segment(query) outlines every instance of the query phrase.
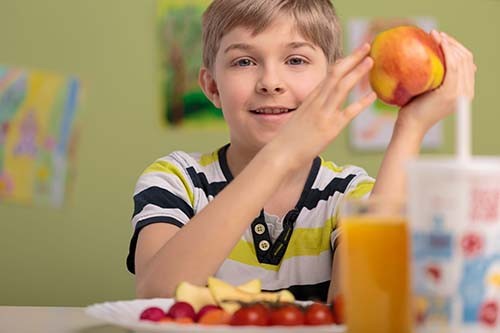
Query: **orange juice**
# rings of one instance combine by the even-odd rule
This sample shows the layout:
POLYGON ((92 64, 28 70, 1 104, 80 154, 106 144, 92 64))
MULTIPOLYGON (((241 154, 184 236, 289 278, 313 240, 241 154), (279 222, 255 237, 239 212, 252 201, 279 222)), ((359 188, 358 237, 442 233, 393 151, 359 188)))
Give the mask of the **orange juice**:
POLYGON ((349 333, 412 333, 412 323, 410 301, 410 275, 409 268, 410 262, 409 237, 406 220, 402 217, 391 217, 361 216, 347 216, 341 220, 341 238, 340 245, 342 284, 342 289, 345 299, 347 327, 349 333))

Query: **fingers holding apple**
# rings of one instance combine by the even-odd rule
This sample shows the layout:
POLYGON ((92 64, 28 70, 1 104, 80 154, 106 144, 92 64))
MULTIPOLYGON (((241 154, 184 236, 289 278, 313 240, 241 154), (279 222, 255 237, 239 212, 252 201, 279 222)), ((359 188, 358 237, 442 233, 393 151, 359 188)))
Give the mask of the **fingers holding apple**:
POLYGON ((441 39, 441 35, 437 30, 433 29, 432 29, 430 33, 430 34, 434 39, 436 42, 437 43, 440 45, 442 41, 441 39))
POLYGON ((473 99, 474 95, 475 71, 476 73, 477 68, 474 62, 473 54, 464 46, 455 39, 445 33, 441 33, 445 39, 454 49, 457 55, 457 59, 459 63, 458 67, 461 72, 461 80, 460 82, 464 85, 460 91, 461 94, 469 98, 469 99, 473 99))
POLYGON ((464 58, 465 58, 473 62, 473 55, 471 51, 467 49, 464 45, 457 41, 456 39, 449 35, 444 32, 441 32, 440 35, 441 35, 445 38, 451 43, 458 47, 458 48, 464 56, 464 58))
POLYGON ((474 62, 472 53, 461 44, 457 40, 443 32, 437 33, 441 41, 441 47, 445 56, 447 71, 440 93, 444 94, 443 98, 447 101, 451 101, 453 102, 460 96, 464 96, 471 100, 474 98, 475 74, 477 68, 474 62))
POLYGON ((422 127, 425 132, 436 123, 456 110, 456 104, 457 100, 460 96, 464 96, 471 101, 474 96, 475 76, 475 67, 472 55, 467 49, 453 38, 442 32, 436 32, 431 33, 434 40, 438 40, 444 56, 446 69, 446 73, 442 85, 438 88, 415 98, 408 104, 403 107, 400 111, 399 117, 404 117, 406 120, 413 119, 412 123, 422 127))
POLYGON ((446 76, 443 83, 442 87, 440 89, 440 93, 444 94, 444 97, 450 97, 445 101, 453 102, 456 92, 460 89, 459 85, 461 84, 459 75, 460 69, 460 56, 456 47, 452 45, 445 35, 441 33, 441 47, 443 51, 445 58, 447 69, 446 76))
POLYGON ((461 71, 463 77, 460 78, 460 82, 463 84, 463 88, 458 91, 470 99, 473 99, 474 95, 475 79, 475 72, 477 71, 477 67, 474 62, 474 57, 471 51, 451 36, 443 32, 439 32, 432 29, 431 34, 438 44, 442 45, 443 50, 447 49, 455 54, 454 59, 447 59, 447 61, 455 61, 459 63, 457 70, 461 71))

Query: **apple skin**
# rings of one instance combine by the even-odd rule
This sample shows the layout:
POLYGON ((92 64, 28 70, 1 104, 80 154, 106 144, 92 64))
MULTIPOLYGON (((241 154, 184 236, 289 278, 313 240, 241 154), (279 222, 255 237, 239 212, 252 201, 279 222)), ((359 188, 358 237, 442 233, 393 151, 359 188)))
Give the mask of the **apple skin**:
POLYGON ((370 57, 375 61, 369 75, 370 84, 380 100, 391 105, 404 106, 414 97, 439 87, 444 79, 446 67, 443 53, 440 46, 430 34, 415 26, 400 26, 382 32, 376 36, 372 43, 370 57))

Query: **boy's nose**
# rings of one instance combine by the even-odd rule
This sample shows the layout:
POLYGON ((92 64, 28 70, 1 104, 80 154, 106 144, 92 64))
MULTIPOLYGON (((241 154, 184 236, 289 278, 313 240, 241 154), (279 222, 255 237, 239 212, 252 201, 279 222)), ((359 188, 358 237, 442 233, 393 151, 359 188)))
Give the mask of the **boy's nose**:
POLYGON ((270 94, 274 95, 281 94, 283 91, 284 93, 284 88, 281 86, 277 85, 273 87, 263 86, 261 86, 257 88, 257 91, 262 94, 270 94))
POLYGON ((285 92, 285 86, 276 74, 270 75, 269 73, 265 73, 257 82, 256 87, 256 91, 261 94, 266 94, 277 95, 285 92))

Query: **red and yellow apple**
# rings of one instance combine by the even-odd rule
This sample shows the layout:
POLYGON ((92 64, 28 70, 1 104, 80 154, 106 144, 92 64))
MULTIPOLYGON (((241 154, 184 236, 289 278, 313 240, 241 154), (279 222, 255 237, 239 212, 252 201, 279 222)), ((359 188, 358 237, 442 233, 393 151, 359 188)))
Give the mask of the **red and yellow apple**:
POLYGON ((430 34, 417 27, 411 26, 400 26, 382 32, 376 36, 372 44, 370 56, 375 61, 369 75, 371 87, 382 101, 392 105, 403 106, 416 96, 439 87, 444 79, 445 71, 445 63, 443 53, 439 45, 430 34))

